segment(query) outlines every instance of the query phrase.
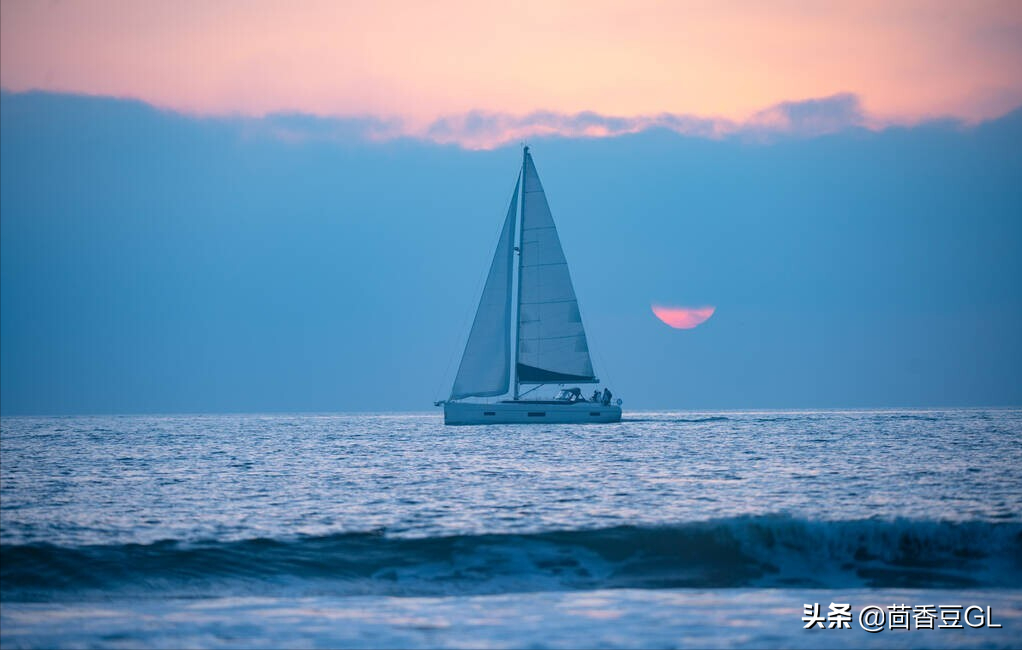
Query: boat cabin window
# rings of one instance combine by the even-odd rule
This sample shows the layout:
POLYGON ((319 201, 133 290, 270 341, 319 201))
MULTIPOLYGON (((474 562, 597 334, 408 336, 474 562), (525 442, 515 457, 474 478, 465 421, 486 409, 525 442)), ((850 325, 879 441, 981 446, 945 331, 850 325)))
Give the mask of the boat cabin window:
POLYGON ((573 402, 581 399, 581 390, 578 388, 572 388, 568 389, 563 389, 559 391, 555 398, 558 401, 569 401, 573 402))

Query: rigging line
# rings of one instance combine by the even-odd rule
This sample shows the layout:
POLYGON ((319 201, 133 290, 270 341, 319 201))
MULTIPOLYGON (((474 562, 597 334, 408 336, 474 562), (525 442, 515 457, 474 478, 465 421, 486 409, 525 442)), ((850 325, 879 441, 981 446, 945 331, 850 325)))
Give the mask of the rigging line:
MULTIPOLYGON (((454 378, 449 377, 450 369, 459 348, 458 343, 460 339, 456 339, 441 377, 439 387, 439 394, 434 388, 434 403, 445 393, 444 384, 453 384, 454 378)), ((474 315, 472 308, 474 303, 478 309, 478 304, 471 302, 474 298, 470 298, 458 332, 465 332, 465 340, 460 348, 464 347, 471 332, 466 330, 468 318, 474 315)), ((478 278, 473 296, 481 298, 482 289, 490 270, 489 265, 485 265, 485 259, 482 275, 478 278)), ((499 218, 496 235, 494 239, 495 244, 489 250, 494 251, 499 242, 506 216, 506 207, 503 212, 503 216, 499 218)), ((518 186, 520 169, 517 169, 514 176, 515 180, 511 194, 506 202, 505 206, 509 205, 518 186)))
POLYGON ((519 395, 519 398, 523 397, 528 394, 546 385, 545 383, 541 383, 519 395))

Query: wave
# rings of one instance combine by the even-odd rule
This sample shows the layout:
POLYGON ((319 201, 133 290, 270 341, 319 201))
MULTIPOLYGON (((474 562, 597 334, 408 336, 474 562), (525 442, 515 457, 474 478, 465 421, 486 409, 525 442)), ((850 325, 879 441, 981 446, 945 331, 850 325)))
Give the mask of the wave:
POLYGON ((660 527, 616 527, 603 529, 412 538, 389 537, 382 532, 348 533, 317 537, 196 542, 164 541, 155 543, 65 547, 42 544, 0 546, 0 593, 4 600, 50 599, 63 593, 84 591, 181 592, 297 588, 341 595, 441 595, 608 588, 649 588, 800 587, 816 588, 875 587, 948 588, 1016 587, 1022 583, 1022 524, 983 522, 956 523, 910 520, 815 521, 779 515, 711 520, 660 527))
POLYGON ((947 418, 934 415, 921 414, 885 413, 881 413, 876 415, 875 419, 891 421, 910 421, 933 422, 945 420, 947 418))
POLYGON ((709 416, 705 417, 692 417, 688 418, 666 417, 655 417, 641 418, 625 417, 622 421, 631 423, 638 422, 678 423, 695 423, 718 422, 730 421, 731 418, 724 416, 709 416))

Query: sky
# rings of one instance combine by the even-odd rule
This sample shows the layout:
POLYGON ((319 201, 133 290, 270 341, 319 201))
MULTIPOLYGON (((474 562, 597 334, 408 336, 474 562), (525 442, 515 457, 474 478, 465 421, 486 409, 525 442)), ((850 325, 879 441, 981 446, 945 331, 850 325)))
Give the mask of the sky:
POLYGON ((0 6, 0 84, 9 91, 43 90, 138 99, 159 107, 195 114, 261 116, 282 111, 336 117, 374 117, 388 122, 386 133, 441 138, 429 128, 439 122, 447 140, 487 148, 539 133, 600 135, 601 126, 575 126, 569 118, 583 112, 627 120, 634 130, 668 115, 714 120, 725 130, 734 124, 775 120, 769 109, 779 104, 850 93, 859 98, 869 125, 909 124, 932 118, 953 117, 972 122, 1001 116, 1022 102, 1022 4, 1014 0, 857 0, 841 2, 782 0, 771 2, 692 0, 687 1, 449 2, 282 0, 183 0, 179 2, 5 0, 0 6), (502 128, 484 138, 462 138, 460 132, 480 113, 500 122, 502 128))
POLYGON ((527 140, 543 181, 573 276, 597 372, 627 409, 1022 406, 1022 6, 1015 2, 698 3, 610 4, 231 3, 4 2, 0 19, 0 414, 423 410, 448 394, 527 140))

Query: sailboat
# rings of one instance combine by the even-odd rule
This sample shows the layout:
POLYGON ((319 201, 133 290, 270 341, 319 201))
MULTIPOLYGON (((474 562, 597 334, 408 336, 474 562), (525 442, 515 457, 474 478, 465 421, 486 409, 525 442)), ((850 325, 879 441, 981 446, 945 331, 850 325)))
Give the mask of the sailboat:
POLYGON ((589 348, 568 266, 538 173, 528 147, 524 147, 522 165, 449 399, 435 403, 443 406, 445 425, 461 425, 532 423, 600 423, 621 421, 621 399, 612 404, 609 389, 586 398, 578 385, 599 383, 593 369, 589 348), (553 399, 526 398, 547 384, 562 387, 553 399), (484 402, 469 400, 505 396, 510 392, 510 399, 484 402), (517 229, 518 247, 515 243, 520 201, 520 225, 517 229), (523 393, 522 386, 533 386, 523 393))

